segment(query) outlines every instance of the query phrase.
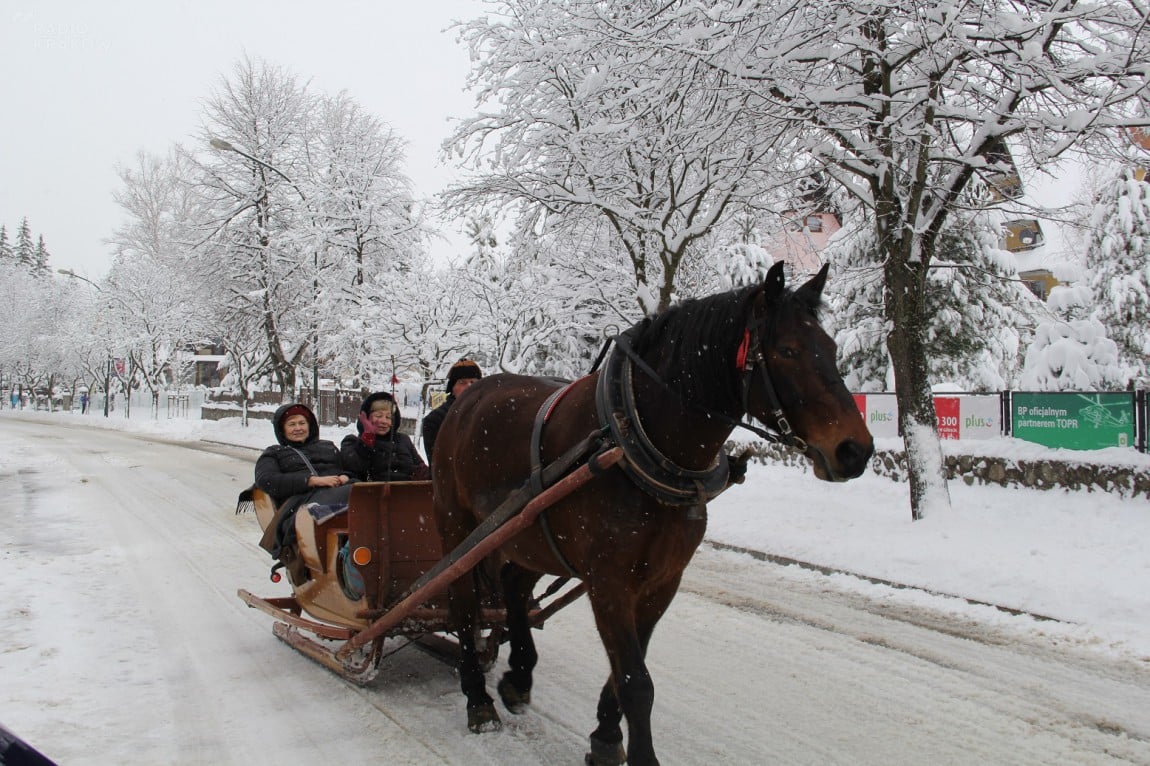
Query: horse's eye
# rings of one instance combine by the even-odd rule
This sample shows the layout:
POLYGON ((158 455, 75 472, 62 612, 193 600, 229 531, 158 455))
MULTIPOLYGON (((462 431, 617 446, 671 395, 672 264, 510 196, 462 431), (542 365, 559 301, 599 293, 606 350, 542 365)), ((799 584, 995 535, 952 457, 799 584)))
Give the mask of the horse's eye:
POLYGON ((784 346, 779 348, 778 351, 779 355, 785 359, 794 359, 798 357, 799 353, 797 348, 784 346))

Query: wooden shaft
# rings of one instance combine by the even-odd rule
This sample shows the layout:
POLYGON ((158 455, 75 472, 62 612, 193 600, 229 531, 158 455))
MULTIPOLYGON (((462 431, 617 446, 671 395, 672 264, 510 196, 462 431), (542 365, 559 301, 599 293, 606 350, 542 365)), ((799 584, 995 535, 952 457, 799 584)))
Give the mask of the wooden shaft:
MULTIPOLYGON (((434 578, 410 594, 366 629, 353 636, 336 654, 342 658, 392 629, 423 603, 446 590, 450 584, 468 572, 487 555, 507 541, 530 526, 543 510, 587 483, 595 477, 589 464, 585 464, 531 500, 521 512, 482 540, 434 578)), ((620 447, 613 447, 592 460, 599 470, 611 467, 624 457, 620 447)))

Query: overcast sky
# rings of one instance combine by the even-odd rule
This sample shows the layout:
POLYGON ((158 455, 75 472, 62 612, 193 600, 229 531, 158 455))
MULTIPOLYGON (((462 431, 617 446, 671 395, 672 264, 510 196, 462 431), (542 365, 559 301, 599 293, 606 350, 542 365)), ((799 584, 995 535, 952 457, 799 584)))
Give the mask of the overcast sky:
POLYGON ((163 156, 173 143, 190 144, 199 125, 202 100, 243 55, 286 68, 317 91, 333 94, 343 90, 408 141, 407 172, 421 198, 441 190, 451 178, 450 170, 438 163, 438 147, 450 130, 449 118, 467 116, 474 101, 463 89, 469 66, 467 52, 446 29, 453 20, 471 19, 484 13, 483 0, 427 0, 401 3, 390 0, 265 1, 183 0, 176 2, 132 0, 3 0, 0 11, 0 220, 12 235, 26 216, 35 235, 44 235, 53 268, 69 268, 97 278, 110 266, 111 252, 105 241, 123 220, 111 196, 118 184, 116 166, 132 166, 140 149, 163 156))

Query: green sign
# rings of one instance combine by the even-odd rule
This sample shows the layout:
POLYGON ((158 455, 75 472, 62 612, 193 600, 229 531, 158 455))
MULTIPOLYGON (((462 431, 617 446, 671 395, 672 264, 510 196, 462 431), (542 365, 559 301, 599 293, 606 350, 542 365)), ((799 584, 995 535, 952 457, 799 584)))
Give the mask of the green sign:
POLYGON ((1113 447, 1130 447, 1134 445, 1134 395, 1130 393, 1058 393, 1015 393, 1011 395, 1012 433, 1014 437, 1052 447, 1086 450, 1113 447))

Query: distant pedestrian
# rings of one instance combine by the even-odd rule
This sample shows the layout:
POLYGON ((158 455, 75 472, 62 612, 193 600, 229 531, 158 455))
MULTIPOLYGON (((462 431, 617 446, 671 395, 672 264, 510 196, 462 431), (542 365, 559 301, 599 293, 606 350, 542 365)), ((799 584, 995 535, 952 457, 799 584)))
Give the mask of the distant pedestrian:
POLYGON ((82 392, 80 397, 81 411, 82 414, 86 414, 88 406, 89 400, 87 392, 82 392))

